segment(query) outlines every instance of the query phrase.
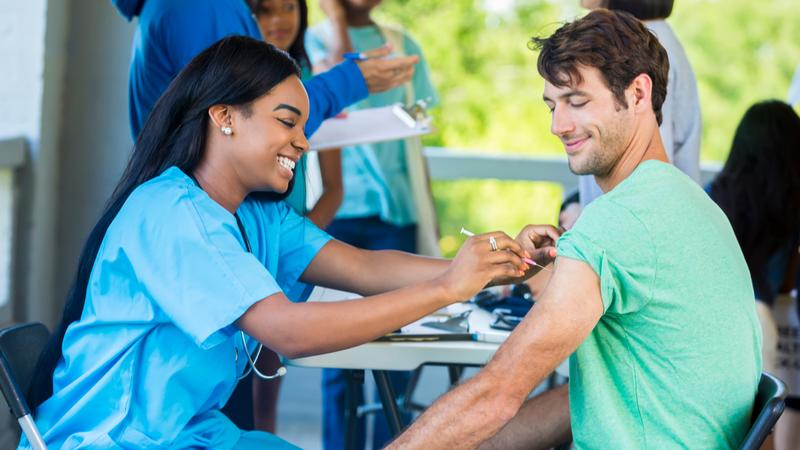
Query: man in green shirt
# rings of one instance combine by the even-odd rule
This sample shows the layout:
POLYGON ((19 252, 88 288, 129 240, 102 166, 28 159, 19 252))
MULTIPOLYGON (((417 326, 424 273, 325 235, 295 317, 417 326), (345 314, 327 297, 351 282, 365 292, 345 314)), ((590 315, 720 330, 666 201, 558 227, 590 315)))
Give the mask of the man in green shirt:
MULTIPOLYGON (((589 205, 572 228, 558 239, 556 260, 551 280, 538 302, 490 362, 478 375, 441 398, 393 444, 398 448, 498 448, 547 448, 569 439, 570 427, 575 448, 715 448, 738 448, 747 430, 761 369, 761 337, 746 263, 725 215, 692 180, 668 163, 658 128, 667 85, 668 59, 657 39, 629 14, 598 10, 565 25, 548 38, 533 40, 540 50, 538 70, 545 79, 544 101, 552 112, 552 132, 563 141, 572 172, 593 175, 605 194, 589 205), (526 401, 531 389, 570 354, 570 385, 526 401)), ((517 238, 532 249, 554 244, 553 230, 530 226, 517 238)))

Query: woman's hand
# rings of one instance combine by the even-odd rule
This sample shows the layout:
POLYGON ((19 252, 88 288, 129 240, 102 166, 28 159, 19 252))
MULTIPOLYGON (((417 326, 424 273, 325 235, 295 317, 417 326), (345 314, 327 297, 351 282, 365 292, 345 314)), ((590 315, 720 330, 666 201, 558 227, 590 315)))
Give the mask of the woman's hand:
POLYGON ((528 268, 522 276, 503 277, 492 280, 492 285, 498 285, 515 284, 524 282, 550 264, 554 261, 557 252, 555 246, 558 239, 564 231, 563 228, 557 228, 550 225, 527 225, 516 238, 516 242, 521 246, 527 257, 531 259, 538 265, 530 264, 528 268))
POLYGON ((393 50, 390 43, 363 53, 367 59, 356 62, 365 80, 369 92, 372 93, 382 92, 398 86, 411 80, 416 66, 419 60, 417 55, 398 57, 387 59, 393 50))
POLYGON ((531 268, 521 259, 528 256, 520 244, 503 232, 493 232, 469 237, 461 247, 445 273, 438 278, 450 298, 457 301, 463 301, 469 299, 482 289, 496 280, 518 278, 523 277, 531 268))
MULTIPOLYGON (((545 266, 553 262, 557 254, 556 249, 556 242, 564 231, 562 227, 557 228, 551 225, 528 225, 521 230, 516 239, 520 245, 531 257, 536 263, 545 266)), ((541 269, 536 266, 534 271, 528 275, 532 275, 541 269)))

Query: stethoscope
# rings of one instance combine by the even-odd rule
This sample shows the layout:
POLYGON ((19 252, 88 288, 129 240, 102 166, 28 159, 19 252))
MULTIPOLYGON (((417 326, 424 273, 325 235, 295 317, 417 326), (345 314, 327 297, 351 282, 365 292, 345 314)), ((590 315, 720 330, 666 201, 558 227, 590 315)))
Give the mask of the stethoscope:
MULTIPOLYGON (((248 367, 242 375, 238 377, 238 381, 240 381, 248 376, 253 371, 260 379, 268 380, 278 378, 283 376, 287 373, 287 369, 283 366, 279 367, 273 375, 268 375, 264 374, 257 369, 256 364, 264 345, 259 342, 255 354, 255 358, 249 353, 244 331, 239 332, 242 343, 242 347, 247 358, 248 367)), ((251 246, 244 227, 238 215, 234 213, 238 228, 242 236, 247 252, 252 254, 251 246)), ((239 352, 238 348, 234 347, 235 364, 238 366, 239 352)), ((202 191, 202 187, 192 173, 188 175, 202 191)))
MULTIPOLYGON (((242 343, 242 347, 247 358, 248 367, 242 375, 238 377, 238 381, 244 379, 252 372, 261 379, 268 380, 278 378, 287 374, 287 369, 283 366, 279 367, 274 375, 267 375, 258 370, 256 364, 263 348, 263 344, 259 343, 255 352, 255 357, 252 356, 248 349, 244 331, 239 332, 242 343)), ((246 232, 238 214, 234 213, 238 228, 243 238, 247 252, 252 254, 252 250, 246 232)), ((235 357, 235 363, 238 363, 239 353, 238 348, 234 347, 235 357)))

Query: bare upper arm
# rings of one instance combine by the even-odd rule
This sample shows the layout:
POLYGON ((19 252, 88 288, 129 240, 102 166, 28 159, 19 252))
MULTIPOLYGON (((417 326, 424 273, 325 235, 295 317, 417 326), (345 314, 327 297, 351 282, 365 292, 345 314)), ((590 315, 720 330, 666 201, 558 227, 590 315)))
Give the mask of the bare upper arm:
POLYGON ((575 350, 599 321, 604 311, 599 278, 592 268, 585 262, 565 257, 558 257, 553 269, 553 273, 540 298, 526 319, 531 327, 539 329, 543 333, 533 335, 538 339, 550 340, 563 345, 568 354, 575 350))
POLYGON ((342 189, 341 150, 337 149, 338 150, 330 150, 318 153, 319 164, 324 188, 326 192, 333 189, 341 191, 342 189))
POLYGON ((280 352, 281 344, 270 331, 279 329, 273 325, 274 321, 282 321, 287 319, 287 309, 291 307, 291 303, 282 291, 280 291, 257 302, 249 307, 245 313, 236 320, 235 326, 271 349, 280 352))
POLYGON ((302 275, 301 280, 307 283, 352 292, 360 293, 358 288, 359 284, 358 278, 364 274, 364 270, 361 270, 361 262, 368 252, 332 238, 317 254, 312 260, 302 275))
POLYGON ((521 395, 526 396, 535 385, 573 352, 589 334, 600 319, 604 311, 598 276, 587 263, 573 259, 558 257, 555 263, 552 276, 541 297, 524 319, 498 351, 487 369, 493 366, 496 371, 517 381, 514 396, 521 395))

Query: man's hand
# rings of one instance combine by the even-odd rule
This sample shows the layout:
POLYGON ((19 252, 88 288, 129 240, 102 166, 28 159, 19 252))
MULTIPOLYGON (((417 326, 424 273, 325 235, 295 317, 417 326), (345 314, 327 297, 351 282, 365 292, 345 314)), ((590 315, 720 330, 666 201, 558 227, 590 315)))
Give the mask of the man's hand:
POLYGON ((415 55, 389 59, 383 59, 391 53, 392 49, 391 45, 388 44, 365 53, 368 59, 362 61, 358 61, 357 63, 365 80, 370 93, 376 93, 385 91, 398 86, 409 81, 413 75, 415 64, 419 61, 419 57, 415 55))

